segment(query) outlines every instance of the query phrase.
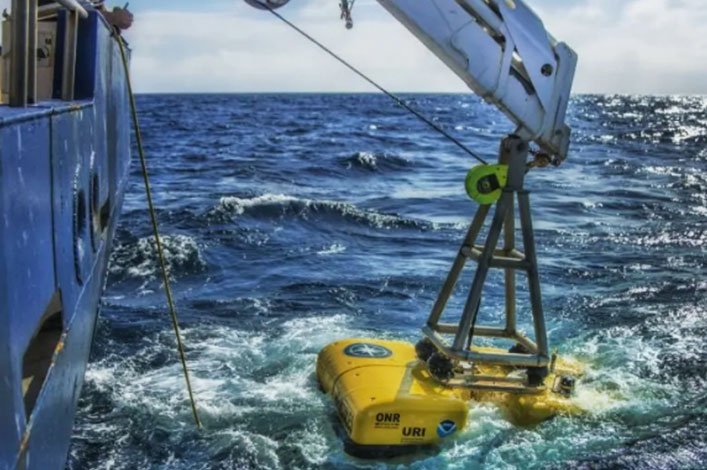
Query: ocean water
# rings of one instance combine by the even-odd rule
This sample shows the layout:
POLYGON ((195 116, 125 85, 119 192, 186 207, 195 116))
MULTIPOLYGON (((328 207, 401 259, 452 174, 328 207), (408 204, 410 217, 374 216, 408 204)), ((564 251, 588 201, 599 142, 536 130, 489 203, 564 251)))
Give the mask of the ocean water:
MULTIPOLYGON (((332 400, 318 391, 314 371, 316 354, 326 343, 353 335, 416 340, 476 207, 463 192, 464 174, 475 162, 381 95, 145 95, 138 99, 145 144, 203 429, 194 430, 160 282, 151 253, 150 229, 138 167, 134 166, 112 258, 105 297, 76 420, 68 467, 72 469, 349 468, 703 468, 707 463, 707 275, 707 97, 574 96, 568 119, 574 131, 570 158, 559 168, 534 169, 528 177, 551 347, 589 365, 578 396, 589 412, 583 417, 553 419, 533 428, 514 428, 491 406, 473 406, 468 427, 436 451, 388 461, 365 461, 347 457, 337 436, 332 400)), ((404 98, 492 161, 500 140, 512 128, 501 114, 471 95, 408 95, 404 98)), ((480 313, 480 323, 499 321, 502 311, 501 275, 492 275, 480 313)), ((457 316, 472 274, 469 270, 448 309, 457 316)), ((520 323, 528 329, 528 301, 520 295, 520 323)))

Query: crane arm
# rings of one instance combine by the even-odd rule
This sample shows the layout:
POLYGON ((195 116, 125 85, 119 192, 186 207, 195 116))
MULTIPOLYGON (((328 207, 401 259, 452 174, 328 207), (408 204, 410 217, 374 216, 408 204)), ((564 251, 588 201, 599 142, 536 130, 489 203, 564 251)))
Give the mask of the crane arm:
MULTIPOLYGON (((578 56, 568 45, 553 38, 546 30, 540 18, 521 0, 377 0, 387 11, 410 31, 466 83, 471 90, 502 111, 517 127, 516 133, 524 140, 535 142, 543 152, 562 162, 567 156, 571 129, 564 122, 578 56)), ((279 8, 290 0, 245 0, 257 8, 279 8)), ((342 8, 348 1, 342 0, 342 8)))

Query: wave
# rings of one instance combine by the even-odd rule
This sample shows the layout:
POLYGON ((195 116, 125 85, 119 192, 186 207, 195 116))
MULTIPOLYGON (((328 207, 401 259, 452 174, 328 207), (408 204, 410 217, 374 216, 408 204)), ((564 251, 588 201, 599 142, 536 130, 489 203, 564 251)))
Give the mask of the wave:
MULTIPOLYGON (((334 431, 337 421, 331 399, 319 393, 314 376, 316 354, 325 343, 345 337, 392 336, 417 341, 417 325, 427 317, 419 303, 431 303, 469 221, 443 224, 474 207, 461 204, 449 185, 463 176, 464 158, 379 95, 148 97, 146 126, 152 139, 157 190, 164 190, 159 218, 167 233, 192 236, 171 268, 178 280, 180 317, 204 432, 192 431, 191 416, 162 296, 139 295, 159 283, 149 240, 139 241, 148 222, 139 185, 131 185, 121 223, 138 237, 121 230, 80 405, 69 468, 199 467, 224 468, 350 468, 366 464, 346 456, 334 431), (215 125, 189 136, 171 126, 170 119, 189 124, 205 119, 215 125), (301 136, 302 122, 291 116, 303 116, 314 131, 301 136)), ((384 464, 422 468, 603 467, 702 467, 707 459, 704 409, 707 365, 705 260, 707 203, 705 98, 572 97, 573 156, 559 171, 530 176, 540 261, 551 345, 589 367, 576 398, 589 412, 584 418, 557 418, 530 430, 513 428, 495 407, 474 404, 469 425, 434 455, 384 464)), ((486 131, 505 119, 476 98, 463 97, 468 109, 438 121, 448 129, 462 123, 461 135, 481 130, 476 145, 482 153, 495 153, 497 132, 486 131)), ((493 273, 485 305, 499 303, 503 273, 493 273)), ((420 98, 427 109, 450 109, 449 97, 420 98)), ((528 300, 519 296, 519 312, 528 310, 528 300)), ((475 266, 469 264, 463 278, 469 280, 475 266)), ((490 306, 485 318, 497 319, 490 306)), ((452 308, 464 300, 454 297, 452 308)))
POLYGON ((426 221, 408 218, 395 214, 386 214, 371 210, 360 209, 353 204, 339 201, 306 199, 282 194, 268 194, 247 198, 228 196, 221 197, 219 203, 214 210, 216 213, 234 216, 247 216, 259 218, 274 218, 293 217, 309 221, 330 218, 342 219, 351 223, 360 224, 379 229, 405 229, 428 230, 435 228, 434 224, 426 221))
POLYGON ((162 450, 172 453, 176 447, 186 450, 173 457, 173 466, 188 468, 195 453, 203 455, 211 465, 221 463, 226 468, 288 468, 293 465, 302 468, 313 468, 327 461, 339 441, 332 428, 328 411, 331 401, 316 388, 314 369, 317 352, 326 344, 342 337, 357 337, 366 333, 352 325, 351 318, 341 315, 327 317, 313 316, 293 319, 280 324, 275 331, 246 331, 218 325, 197 325, 182 329, 185 344, 192 348, 189 356, 191 376, 200 415, 205 427, 207 439, 196 438, 191 432, 191 417, 184 393, 184 386, 179 364, 175 359, 154 365, 155 355, 173 356, 173 340, 169 330, 141 337, 137 349, 126 355, 114 354, 122 345, 113 343, 107 331, 99 331, 99 340, 108 340, 113 351, 93 361, 88 367, 84 392, 91 404, 80 411, 82 419, 75 432, 81 437, 76 444, 80 449, 88 442, 101 450, 101 461, 112 454, 127 467, 138 466, 156 450, 141 443, 154 438, 155 433, 170 433, 169 445, 162 450), (99 402, 119 425, 106 426, 101 412, 92 409, 99 402))
POLYGON ((394 155, 382 153, 360 152, 354 154, 346 157, 341 160, 342 165, 347 169, 354 169, 363 170, 371 172, 380 171, 393 171, 402 170, 408 168, 413 165, 411 161, 402 157, 394 155))
MULTIPOLYGON (((155 280, 159 272, 159 267, 156 255, 154 236, 138 238, 134 237, 125 242, 119 239, 113 250, 108 270, 112 282, 130 279, 155 280)), ((206 264, 202 257, 197 243, 194 238, 184 235, 177 234, 160 236, 168 271, 174 279, 205 270, 206 264)))
POLYGON ((343 252, 346 250, 346 246, 339 243, 335 243, 327 247, 322 248, 321 250, 317 251, 317 254, 322 256, 338 254, 343 252))
MULTIPOLYGON (((115 355, 116 344, 109 344, 86 370, 86 394, 92 406, 82 409, 79 446, 92 441, 105 454, 115 454, 116 460, 133 464, 154 456, 154 449, 141 445, 156 432, 173 433, 167 452, 179 446, 188 451, 176 454, 174 466, 189 466, 190 455, 200 453, 213 465, 221 463, 228 467, 269 468, 335 466, 352 462, 341 451, 340 441, 333 430, 330 399, 317 391, 314 373, 316 353, 327 343, 345 337, 365 337, 372 333, 357 327, 353 317, 342 315, 301 317, 270 325, 269 330, 244 330, 226 326, 197 324, 183 330, 185 343, 191 347, 190 361, 192 381, 208 439, 195 439, 189 430, 191 417, 184 393, 180 367, 175 359, 154 364, 154 356, 174 357, 170 330, 140 337, 138 348, 129 355, 115 355), (99 403, 110 411, 112 420, 122 425, 104 425, 103 412, 93 409, 99 403)), ((533 430, 534 440, 528 443, 526 430, 513 429, 493 405, 473 404, 473 419, 459 435, 456 444, 442 447, 439 453, 417 457, 420 468, 440 468, 455 462, 469 468, 479 461, 479 449, 495 449, 500 438, 508 448, 524 447, 529 452, 542 454, 549 448, 562 450, 558 458, 582 457, 572 450, 579 439, 597 447, 608 441, 615 447, 621 443, 616 430, 626 434, 635 421, 649 419, 664 408, 666 402, 681 402, 685 390, 656 372, 660 369, 657 358, 667 345, 656 340, 647 341, 637 329, 623 327, 581 335, 564 346, 564 353, 584 362, 592 359, 576 402, 588 410, 588 417, 581 419, 559 417, 533 430), (597 433, 595 422, 615 429, 607 434, 597 433)), ((482 459, 490 466, 510 467, 520 465, 517 455, 490 450, 482 459)), ((677 344, 679 354, 698 351, 699 344, 677 344)), ((650 325, 658 332, 668 331, 668 320, 650 325)), ((696 378, 695 389, 700 390, 705 380, 696 378)), ((110 332, 100 330, 99 334, 110 341, 110 332)), ((690 317, 700 318, 696 311, 690 317)))

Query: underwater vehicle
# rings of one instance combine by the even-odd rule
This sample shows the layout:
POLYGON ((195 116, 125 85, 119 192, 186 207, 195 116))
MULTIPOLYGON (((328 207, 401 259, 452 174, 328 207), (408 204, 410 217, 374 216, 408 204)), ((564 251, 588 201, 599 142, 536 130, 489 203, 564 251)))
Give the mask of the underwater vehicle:
MULTIPOLYGON (((560 414, 581 413, 571 398, 583 368, 550 352, 546 330, 528 192, 524 186, 525 176, 531 169, 559 165, 567 158, 571 130, 564 122, 578 57, 568 45, 549 35, 541 19, 521 0, 377 0, 388 11, 468 85, 470 89, 503 112, 518 127, 501 142, 497 165, 490 165, 466 147, 462 148, 482 163, 469 170, 465 183, 467 193, 479 206, 422 332, 424 337, 416 344, 370 338, 343 339, 326 346, 318 355, 316 373, 322 390, 333 397, 343 429, 346 452, 359 457, 383 457, 397 455, 447 440, 467 424, 470 402, 489 402, 498 405, 513 423, 530 426, 560 414), (490 268, 504 270, 505 322, 501 325, 476 325, 483 292, 490 268), (454 321, 441 322, 446 306, 468 260, 477 264, 462 314, 448 315, 454 321), (517 328, 516 283, 518 272, 526 275, 533 328, 532 338, 517 328), (473 339, 484 338, 495 346, 474 346, 473 339), (515 243, 518 232, 522 241, 522 252, 515 243), (490 224, 484 224, 494 208, 490 224), (483 231, 486 240, 478 241, 483 231)), ((390 94, 275 12, 290 0, 245 0, 249 4, 274 14, 381 90, 390 94)), ((353 1, 341 0, 341 18, 351 29, 353 1)), ((398 99, 397 103, 421 117, 398 99)))

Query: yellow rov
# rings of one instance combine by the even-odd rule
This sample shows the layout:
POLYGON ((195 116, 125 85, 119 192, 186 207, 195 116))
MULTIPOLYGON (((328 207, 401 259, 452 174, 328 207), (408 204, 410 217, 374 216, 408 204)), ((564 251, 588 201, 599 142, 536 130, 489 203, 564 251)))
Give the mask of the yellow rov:
POLYGON ((345 446, 347 453, 362 457, 381 457, 397 455, 422 446, 434 445, 450 438, 467 424, 470 401, 496 403, 510 421, 519 425, 533 425, 559 414, 575 414, 581 411, 572 401, 575 385, 582 372, 581 367, 549 353, 537 265, 528 191, 522 188, 528 166, 529 148, 527 142, 516 136, 509 136, 502 142, 498 168, 491 171, 487 168, 467 177, 467 188, 472 182, 474 190, 469 193, 480 205, 423 330, 424 338, 415 345, 404 342, 360 338, 338 341, 325 347, 318 355, 317 374, 322 389, 333 396, 346 435, 345 446), (490 268, 499 268, 505 271, 505 324, 497 326, 476 325, 483 286, 490 268), (464 309, 457 323, 441 323, 442 314, 465 264, 470 258, 478 263, 464 309), (532 339, 517 330, 516 309, 516 271, 523 271, 527 277, 534 333, 532 339), (474 347, 472 339, 481 337, 505 341, 506 347, 474 347), (495 211, 483 245, 476 243, 490 209, 495 203, 495 211), (516 248, 516 199, 524 252, 516 248), (503 177, 489 185, 482 181, 500 169, 503 177), (497 247, 503 233, 502 248, 497 247))

